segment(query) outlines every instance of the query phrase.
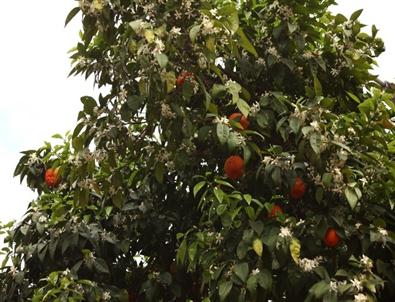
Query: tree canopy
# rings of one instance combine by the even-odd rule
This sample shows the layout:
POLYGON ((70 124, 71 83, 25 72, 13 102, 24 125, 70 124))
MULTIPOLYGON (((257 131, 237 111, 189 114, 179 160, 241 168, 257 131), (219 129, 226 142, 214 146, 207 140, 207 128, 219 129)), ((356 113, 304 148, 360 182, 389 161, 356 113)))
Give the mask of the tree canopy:
POLYGON ((19 223, 3 226, 8 246, 3 249, 5 259, 0 270, 0 301, 390 301, 395 294, 394 227, 395 153, 393 90, 382 86, 371 70, 384 47, 375 26, 368 35, 359 19, 362 9, 348 17, 328 11, 334 0, 196 0, 81 0, 66 18, 66 24, 76 16, 81 17, 83 27, 78 44, 71 51, 73 66, 70 75, 93 76, 98 87, 108 87, 109 92, 98 97, 83 96, 75 130, 63 136, 57 134, 58 144, 46 142, 40 149, 24 151, 14 173, 38 194, 19 223))

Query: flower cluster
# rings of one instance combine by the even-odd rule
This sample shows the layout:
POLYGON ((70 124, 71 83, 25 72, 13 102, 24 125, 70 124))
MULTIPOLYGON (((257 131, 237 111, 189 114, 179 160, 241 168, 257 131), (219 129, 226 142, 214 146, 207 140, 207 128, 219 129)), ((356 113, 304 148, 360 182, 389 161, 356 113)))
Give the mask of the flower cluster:
POLYGON ((323 258, 322 256, 318 256, 313 259, 304 258, 300 259, 298 264, 301 270, 305 272, 310 272, 317 268, 323 260, 323 258))

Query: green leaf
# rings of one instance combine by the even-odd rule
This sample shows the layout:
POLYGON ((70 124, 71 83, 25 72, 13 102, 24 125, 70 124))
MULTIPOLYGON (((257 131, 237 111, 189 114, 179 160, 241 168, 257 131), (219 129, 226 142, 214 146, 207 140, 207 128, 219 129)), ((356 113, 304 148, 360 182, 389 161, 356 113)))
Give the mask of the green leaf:
POLYGON ((319 80, 315 74, 314 77, 314 87, 315 95, 317 96, 321 96, 323 95, 322 86, 319 80))
POLYGON ((233 282, 231 281, 226 281, 221 283, 220 283, 219 287, 219 291, 220 301, 224 301, 229 294, 232 288, 233 284, 233 282))
POLYGON ((88 96, 84 96, 82 97, 81 98, 81 102, 83 103, 84 107, 84 112, 86 112, 88 114, 92 115, 94 111, 94 109, 97 105, 95 100, 92 97, 88 96))
POLYGON ((347 20, 347 19, 344 15, 340 14, 337 14, 335 18, 335 22, 336 24, 340 24, 346 22, 347 20))
POLYGON ((156 54, 156 58, 161 68, 165 68, 168 62, 168 58, 166 54, 161 53, 157 53, 159 54, 156 54))
POLYGON ((104 259, 100 258, 96 258, 94 264, 95 269, 99 272, 102 273, 109 274, 110 272, 107 264, 104 259))
POLYGON ((224 191, 222 191, 219 187, 215 187, 213 191, 214 191, 214 194, 219 202, 222 203, 223 200, 225 195, 224 191))
POLYGON ((246 255, 249 247, 244 241, 240 241, 237 247, 237 248, 236 252, 237 256, 240 260, 245 258, 246 255))
POLYGON ((136 19, 138 20, 131 21, 129 24, 133 30, 137 33, 140 31, 141 25, 143 22, 144 21, 140 19, 136 19))
POLYGON ((323 280, 319 282, 318 282, 312 286, 309 290, 310 293, 316 298, 321 298, 329 291, 330 287, 327 281, 323 280))
POLYGON ((197 242, 193 242, 188 248, 188 258, 190 262, 193 262, 195 259, 197 252, 197 242))
POLYGON ((184 239, 180 245, 177 251, 177 262, 180 264, 184 264, 187 248, 187 243, 185 239, 184 239))
POLYGON ((361 10, 358 10, 353 13, 352 14, 350 18, 351 21, 354 21, 358 19, 362 13, 363 11, 363 9, 359 9, 361 10))
POLYGON ((311 146, 313 150, 317 155, 320 154, 320 148, 322 144, 322 138, 320 133, 315 132, 313 133, 312 133, 309 140, 310 142, 310 146, 311 146))
POLYGON ((235 274, 242 282, 246 282, 249 274, 249 268, 248 263, 242 263, 234 266, 234 270, 235 274))
POLYGON ((259 220, 255 221, 250 221, 250 225, 255 232, 259 237, 262 233, 264 228, 263 222, 259 220))
POLYGON ((162 184, 164 179, 164 168, 165 168, 163 163, 157 163, 156 167, 155 168, 155 177, 158 182, 162 184))
POLYGON ((218 123, 216 128, 217 136, 219 141, 222 145, 226 143, 229 137, 230 132, 230 128, 226 125, 222 123, 218 123))
POLYGON ((239 27, 239 20, 237 7, 232 3, 230 3, 220 8, 220 13, 224 18, 223 22, 230 31, 231 31, 232 35, 236 33, 239 27))
POLYGON ((197 194, 200 190, 201 190, 206 183, 206 181, 202 181, 198 183, 194 186, 193 192, 194 196, 195 198, 197 194))
POLYGON ((246 201, 248 205, 250 205, 252 200, 252 196, 249 194, 244 194, 243 196, 245 201, 246 201))
POLYGON ((352 93, 348 91, 346 91, 347 95, 353 100, 357 103, 360 104, 361 102, 359 98, 355 95, 352 93))
POLYGON ((80 8, 78 7, 76 7, 72 9, 67 16, 65 22, 65 26, 67 26, 67 25, 77 14, 80 10, 80 8))
POLYGON ((267 270, 265 269, 263 270, 257 274, 257 279, 260 286, 266 290, 270 290, 271 289, 273 280, 272 279, 272 274, 267 270))
POLYGON ((298 26, 299 25, 288 22, 288 29, 290 34, 291 34, 297 30, 298 26))
POLYGON ((353 209, 354 209, 358 201, 358 197, 354 189, 352 188, 347 187, 344 192, 347 200, 352 210, 353 209))
POLYGON ((250 107, 247 102, 246 102, 240 98, 237 101, 237 106, 241 113, 246 117, 248 116, 250 111, 250 107))
POLYGON ((298 118, 293 116, 291 116, 289 122, 290 127, 293 132, 293 133, 298 134, 300 129, 302 125, 302 121, 298 118))
POLYGON ((190 40, 193 42, 191 43, 195 43, 196 39, 197 36, 201 28, 201 25, 196 25, 194 26, 190 29, 189 34, 190 40))
POLYGON ((239 36, 240 40, 240 44, 245 50, 249 52, 257 58, 258 56, 258 54, 256 50, 250 41, 247 37, 242 29, 242 28, 239 27, 237 31, 237 33, 239 36))

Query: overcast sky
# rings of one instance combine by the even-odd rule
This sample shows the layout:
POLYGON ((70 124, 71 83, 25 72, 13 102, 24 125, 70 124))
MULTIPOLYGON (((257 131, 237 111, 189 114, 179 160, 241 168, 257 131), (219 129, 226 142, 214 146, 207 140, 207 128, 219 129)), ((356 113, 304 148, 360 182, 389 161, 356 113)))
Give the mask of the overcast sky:
MULTIPOLYGON (((12 179, 12 173, 20 155, 20 151, 39 147, 55 133, 63 134, 74 127, 80 104, 79 98, 84 95, 93 95, 93 83, 79 78, 67 78, 70 67, 67 51, 75 45, 80 24, 77 17, 66 29, 63 25, 66 14, 77 2, 70 0, 65 1, 43 0, 34 1, 28 0, 3 1, 0 11, 0 89, 0 187, 1 191, 0 220, 4 222, 13 219, 19 219, 25 211, 28 204, 34 197, 33 193, 25 187, 19 185, 18 179, 12 179)), ((366 9, 360 19, 366 24, 376 24, 386 43, 387 52, 379 59, 380 67, 378 72, 383 80, 395 81, 395 36, 392 32, 394 25, 395 2, 387 0, 340 0, 335 12, 341 12, 348 17, 354 11, 360 8, 366 9)))

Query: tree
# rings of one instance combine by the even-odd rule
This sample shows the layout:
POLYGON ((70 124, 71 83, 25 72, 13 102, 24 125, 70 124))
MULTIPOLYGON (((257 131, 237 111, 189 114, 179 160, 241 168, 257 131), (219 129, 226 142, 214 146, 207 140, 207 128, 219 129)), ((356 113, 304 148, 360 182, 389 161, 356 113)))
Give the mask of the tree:
POLYGON ((82 12, 83 31, 71 57, 74 64, 71 74, 93 75, 97 87, 109 87, 110 92, 97 98, 82 96, 83 107, 74 131, 64 136, 54 135, 61 142, 55 146, 47 142, 41 149, 25 151, 15 171, 38 195, 21 221, 8 229, 6 257, 0 272, 0 301, 267 301, 390 301, 395 294, 394 255, 394 213, 395 149, 392 94, 389 84, 384 90, 370 70, 384 47, 373 26, 371 35, 361 32, 363 25, 357 20, 362 11, 356 11, 349 19, 340 14, 334 16, 327 9, 335 0, 221 1, 162 0, 154 1, 111 0, 81 0, 67 17, 66 23, 82 12))

